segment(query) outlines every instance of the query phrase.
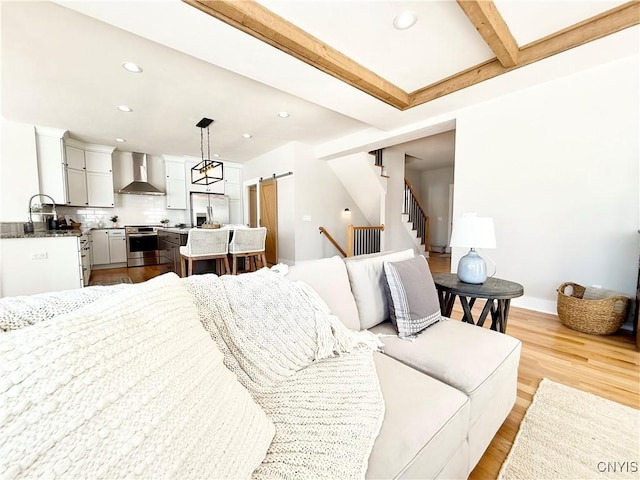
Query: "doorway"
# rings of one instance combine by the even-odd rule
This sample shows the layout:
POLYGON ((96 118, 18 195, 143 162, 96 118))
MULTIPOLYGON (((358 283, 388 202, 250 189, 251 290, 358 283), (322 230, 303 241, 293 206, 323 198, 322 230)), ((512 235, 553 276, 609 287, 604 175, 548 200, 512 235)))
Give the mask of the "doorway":
POLYGON ((260 226, 267 227, 267 233, 265 245, 265 252, 268 264, 278 264, 278 247, 277 242, 278 234, 277 211, 277 180, 271 179, 260 182, 259 193, 260 200, 259 204, 260 216, 260 226))
POLYGON ((258 227, 258 208, 257 187, 256 185, 252 185, 248 187, 248 194, 249 216, 249 222, 248 226, 252 228, 258 227))

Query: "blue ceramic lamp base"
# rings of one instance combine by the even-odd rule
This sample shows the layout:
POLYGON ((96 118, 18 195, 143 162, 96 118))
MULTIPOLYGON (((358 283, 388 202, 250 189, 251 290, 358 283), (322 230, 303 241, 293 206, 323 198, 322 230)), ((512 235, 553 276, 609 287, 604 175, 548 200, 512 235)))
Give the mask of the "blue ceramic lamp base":
POLYGON ((459 260, 457 271, 457 276, 460 281, 471 284, 481 284, 485 282, 487 278, 486 262, 472 247, 469 252, 459 260))

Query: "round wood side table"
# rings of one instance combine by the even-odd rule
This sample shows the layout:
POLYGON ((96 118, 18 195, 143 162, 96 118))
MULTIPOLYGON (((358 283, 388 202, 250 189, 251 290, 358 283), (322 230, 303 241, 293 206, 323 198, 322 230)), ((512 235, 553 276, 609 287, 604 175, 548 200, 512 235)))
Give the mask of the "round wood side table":
POLYGON ((517 283, 497 278, 489 278, 482 284, 470 284, 462 282, 458 279, 456 274, 433 274, 433 279, 437 289, 441 312, 443 316, 450 317, 457 296, 460 300, 464 314, 462 321, 482 327, 490 312, 492 321, 491 329, 504 333, 506 328, 511 299, 522 296, 524 292, 523 286, 517 283), (477 299, 487 299, 478 321, 474 321, 471 310, 477 299))

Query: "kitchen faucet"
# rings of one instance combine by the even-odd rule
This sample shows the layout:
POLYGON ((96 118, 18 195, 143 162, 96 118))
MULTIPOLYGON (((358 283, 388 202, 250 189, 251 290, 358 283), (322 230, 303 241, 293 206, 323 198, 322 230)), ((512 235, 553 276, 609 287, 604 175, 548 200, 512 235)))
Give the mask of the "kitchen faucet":
POLYGON ((44 194, 35 194, 30 198, 28 207, 29 213, 29 218, 28 222, 24 224, 24 233, 34 233, 34 227, 32 219, 32 202, 35 197, 45 197, 51 200, 52 205, 53 205, 51 213, 40 213, 43 215, 52 215, 55 220, 57 216, 55 204, 55 200, 51 196, 44 194))

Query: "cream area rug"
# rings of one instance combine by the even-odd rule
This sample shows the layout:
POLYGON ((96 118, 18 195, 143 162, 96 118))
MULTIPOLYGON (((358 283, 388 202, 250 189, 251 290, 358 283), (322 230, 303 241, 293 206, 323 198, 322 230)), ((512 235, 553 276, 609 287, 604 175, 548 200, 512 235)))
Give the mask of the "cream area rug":
POLYGON ((640 479, 640 410, 636 409, 545 379, 541 381, 532 403, 527 411, 510 452, 497 477, 502 480, 547 479, 597 479, 601 478, 630 479, 640 479))

